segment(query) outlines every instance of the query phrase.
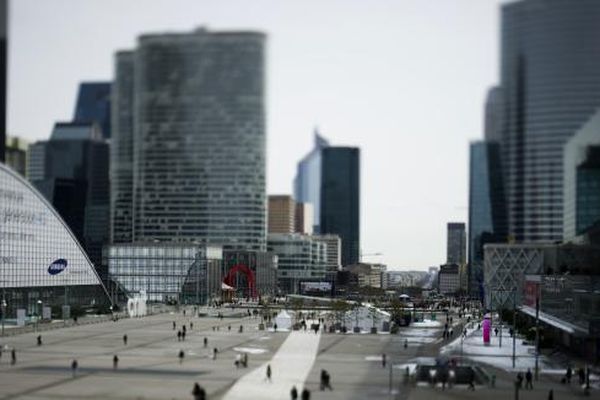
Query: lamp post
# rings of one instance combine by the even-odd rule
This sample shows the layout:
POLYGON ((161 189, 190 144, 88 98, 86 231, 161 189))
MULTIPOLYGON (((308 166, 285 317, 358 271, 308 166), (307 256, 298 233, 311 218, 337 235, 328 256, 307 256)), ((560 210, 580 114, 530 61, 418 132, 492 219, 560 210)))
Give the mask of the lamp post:
POLYGON ((2 336, 4 336, 5 320, 5 316, 7 304, 5 298, 3 298, 1 304, 2 310, 2 336))
POLYGON ((38 309, 37 308, 38 314, 36 320, 36 331, 39 330, 39 321, 41 317, 42 304, 42 300, 38 299, 37 301, 38 309))

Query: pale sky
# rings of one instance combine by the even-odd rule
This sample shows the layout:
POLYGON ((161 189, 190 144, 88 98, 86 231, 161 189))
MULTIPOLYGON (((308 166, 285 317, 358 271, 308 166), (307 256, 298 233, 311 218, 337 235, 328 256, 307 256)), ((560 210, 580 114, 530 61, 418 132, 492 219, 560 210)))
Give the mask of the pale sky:
POLYGON ((20 0, 11 2, 8 134, 34 140, 47 138, 55 121, 68 121, 72 117, 78 83, 85 80, 110 80, 113 76, 113 55, 116 50, 133 48, 139 33, 190 30, 202 25, 214 30, 239 29, 259 30, 268 34, 267 92, 268 194, 291 193, 297 161, 311 149, 315 125, 333 145, 352 145, 361 147, 361 246, 363 253, 383 253, 364 260, 387 263, 389 269, 421 269, 446 262, 446 222, 467 220, 468 190, 468 142, 482 137, 485 91, 498 81, 499 0, 180 0, 20 0))

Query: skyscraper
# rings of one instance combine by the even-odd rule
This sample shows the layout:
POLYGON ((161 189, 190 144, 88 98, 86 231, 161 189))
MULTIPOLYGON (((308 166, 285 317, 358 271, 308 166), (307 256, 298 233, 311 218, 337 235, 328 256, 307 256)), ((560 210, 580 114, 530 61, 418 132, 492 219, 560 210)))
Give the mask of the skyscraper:
POLYGON ((296 205, 292 197, 288 195, 270 195, 268 198, 268 233, 293 233, 295 230, 295 217, 296 205))
POLYGON ((266 251, 265 132, 265 35, 257 32, 209 32, 203 28, 193 32, 181 34, 153 34, 141 36, 133 53, 117 53, 113 114, 112 176, 117 186, 112 199, 113 240, 145 241, 149 240, 196 241, 210 245, 221 245, 226 249, 266 251), (130 211, 132 215, 131 232, 126 220, 130 211), (127 186, 131 176, 132 192, 127 186), (131 206, 127 203, 131 192, 131 206))
POLYGON ((567 143, 564 154, 564 207, 563 240, 569 241, 584 233, 594 226, 600 225, 600 109, 567 143))
POLYGON ((309 203, 313 205, 313 215, 314 221, 313 226, 313 230, 316 234, 320 232, 321 190, 322 186, 321 182, 322 176, 322 150, 330 145, 328 141, 321 136, 315 130, 314 141, 314 147, 298 164, 297 169, 297 173, 294 180, 294 199, 300 203, 309 203))
POLYGON ((483 246, 487 243, 503 243, 506 239, 506 222, 504 197, 500 164, 500 146, 498 142, 484 141, 477 141, 470 144, 469 187, 469 221, 468 238, 469 290, 472 296, 482 296, 483 280, 483 246))
POLYGON ((600 105, 600 20, 600 2, 593 0, 526 0, 507 4, 502 7, 501 42, 501 83, 505 117, 502 141, 502 153, 508 211, 509 235, 518 241, 535 242, 555 241, 562 239, 563 187, 562 154, 566 142, 600 105))
POLYGON ((7 64, 8 20, 8 0, 0 0, 0 162, 5 162, 6 130, 6 121, 7 105, 6 101, 7 95, 7 64))
POLYGON ((465 224, 463 223, 451 222, 447 224, 447 264, 451 264, 464 265, 466 262, 466 239, 465 224))
POLYGON ((358 263, 360 250, 360 152, 358 148, 352 147, 324 147, 322 151, 322 169, 320 203, 320 234, 335 234, 340 236, 342 244, 342 266, 358 263))
POLYGON ((102 134, 104 138, 111 138, 111 108, 110 104, 111 90, 111 82, 84 82, 80 84, 74 115, 73 122, 86 123, 90 123, 95 122, 99 124, 102 130, 102 134))
POLYGON ((100 127, 95 123, 56 123, 49 141, 36 142, 31 147, 29 159, 29 177, 33 184, 55 208, 83 246, 96 267, 100 267, 102 255, 102 246, 109 241, 109 178, 108 173, 109 151, 107 142, 102 139, 100 127))

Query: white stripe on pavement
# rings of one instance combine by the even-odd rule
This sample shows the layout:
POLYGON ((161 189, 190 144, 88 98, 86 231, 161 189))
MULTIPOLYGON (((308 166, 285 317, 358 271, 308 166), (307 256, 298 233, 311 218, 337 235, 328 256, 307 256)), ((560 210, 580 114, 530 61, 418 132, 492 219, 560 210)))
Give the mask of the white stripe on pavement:
POLYGON ((240 378, 224 396, 223 400, 272 399, 289 399, 291 389, 294 384, 300 393, 305 381, 313 366, 318 350, 321 333, 316 334, 310 331, 305 332, 293 331, 284 342, 271 360, 240 378), (266 382, 266 368, 269 363, 272 371, 271 382, 266 382))

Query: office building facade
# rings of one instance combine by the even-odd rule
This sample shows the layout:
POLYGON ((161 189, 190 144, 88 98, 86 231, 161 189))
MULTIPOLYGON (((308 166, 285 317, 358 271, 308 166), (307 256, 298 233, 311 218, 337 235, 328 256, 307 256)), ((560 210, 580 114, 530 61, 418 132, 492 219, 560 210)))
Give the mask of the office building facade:
POLYGON ((8 0, 0 0, 0 162, 5 162, 5 156, 6 134, 7 94, 7 89, 8 39, 8 28, 9 6, 8 0))
POLYGON ((112 159, 114 163, 111 174, 117 188, 113 193, 111 215, 114 241, 196 241, 229 249, 266 251, 266 222, 265 158, 266 145, 265 122, 265 35, 257 32, 212 32, 199 29, 191 33, 144 35, 139 38, 138 46, 132 53, 117 53, 115 85, 113 92, 112 159), (132 224, 127 222, 130 212, 132 224))
MULTIPOLYGON (((29 179, 54 207, 69 226, 86 251, 95 266, 100 269, 102 258, 102 248, 109 240, 109 151, 108 144, 102 137, 100 127, 95 123, 56 123, 49 140, 32 144, 29 156, 29 179)), ((101 271, 101 275, 104 279, 107 271, 101 271)))
POLYGON ((352 147, 327 147, 322 149, 322 165, 320 227, 320 234, 334 234, 340 236, 342 244, 342 266, 359 263, 360 245, 360 152, 358 148, 352 147))
POLYGON ((268 233, 293 233, 295 230, 295 221, 296 205, 292 197, 288 195, 270 195, 268 198, 268 233))
POLYGON ((295 228, 294 232, 298 233, 311 235, 314 231, 314 206, 310 203, 300 203, 296 202, 295 219, 295 228))
POLYGON ((312 236, 314 239, 323 243, 326 245, 326 278, 330 281, 334 281, 337 274, 342 268, 341 257, 341 251, 342 247, 341 238, 337 235, 330 234, 326 235, 314 235, 312 236))
POLYGON ((26 140, 18 137, 7 137, 6 143, 5 158, 5 164, 7 165, 20 174, 24 177, 28 176, 27 175, 27 156, 29 144, 26 140))
POLYGON ((111 137, 111 82, 82 82, 79 87, 73 122, 84 123, 97 123, 101 129, 103 138, 108 139, 111 137))
POLYGON ((451 222, 447 224, 447 264, 456 264, 461 265, 466 263, 466 232, 464 223, 451 222))
POLYGON ((565 144, 600 106, 600 50, 596 38, 600 37, 600 2, 593 0, 582 0, 575 4, 570 0, 524 0, 503 5, 501 29, 501 80, 505 117, 502 144, 504 179, 506 191, 509 234, 517 242, 547 242, 561 240, 563 235, 563 178, 562 157, 565 144))
POLYGON ((564 187, 563 192, 563 240, 568 241, 583 234, 596 224, 600 223, 600 110, 567 142, 564 153, 563 164, 564 187))
POLYGON ((278 281, 280 290, 284 293, 291 294, 299 293, 301 283, 306 282, 318 282, 326 280, 327 266, 327 245, 311 236, 298 234, 270 234, 268 238, 268 247, 269 251, 276 255, 278 260, 278 281))
POLYGON ((470 149, 469 182, 468 259, 469 292, 472 297, 483 298, 483 261, 484 257, 483 246, 487 243, 501 243, 506 241, 506 221, 504 197, 500 159, 500 146, 498 142, 485 141, 471 142, 470 149))
POLYGON ((322 150, 329 146, 329 142, 315 131, 314 140, 314 148, 298 163, 297 172, 294 181, 294 198, 297 203, 310 203, 313 207, 313 232, 320 233, 321 214, 322 165, 322 150))
POLYGON ((460 267, 458 264, 447 264, 445 265, 441 265, 438 274, 438 287, 439 293, 448 295, 455 294, 461 290, 461 286, 460 267))

